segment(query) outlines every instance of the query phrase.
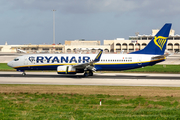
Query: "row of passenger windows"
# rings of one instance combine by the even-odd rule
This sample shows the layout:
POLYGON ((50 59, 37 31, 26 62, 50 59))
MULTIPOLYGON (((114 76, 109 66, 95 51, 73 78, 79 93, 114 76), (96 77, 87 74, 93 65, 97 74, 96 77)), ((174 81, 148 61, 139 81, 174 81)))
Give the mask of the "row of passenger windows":
MULTIPOLYGON (((132 59, 125 60, 123 59, 107 59, 109 60, 105 59, 99 60, 102 62, 132 62, 132 59)), ((90 62, 92 61, 94 60, 90 60, 90 62)))
POLYGON ((107 60, 108 59, 104 60, 103 59, 100 61, 105 62, 132 62, 131 58, 130 60, 128 59, 129 60, 125 60, 123 59, 124 60, 119 59, 115 60, 117 59, 113 60, 115 59, 107 60))

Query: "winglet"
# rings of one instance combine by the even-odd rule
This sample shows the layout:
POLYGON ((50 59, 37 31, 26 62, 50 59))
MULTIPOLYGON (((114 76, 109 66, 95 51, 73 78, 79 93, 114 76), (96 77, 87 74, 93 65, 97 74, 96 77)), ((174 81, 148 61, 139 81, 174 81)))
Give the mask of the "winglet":
POLYGON ((100 61, 101 56, 103 52, 102 48, 96 57, 93 62, 97 62, 100 61))

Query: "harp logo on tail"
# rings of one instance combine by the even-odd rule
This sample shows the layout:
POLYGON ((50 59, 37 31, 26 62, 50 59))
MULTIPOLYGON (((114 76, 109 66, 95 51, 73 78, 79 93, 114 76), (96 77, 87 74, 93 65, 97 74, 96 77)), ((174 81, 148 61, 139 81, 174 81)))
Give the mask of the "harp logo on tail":
POLYGON ((167 40, 167 37, 160 36, 156 37, 155 35, 154 39, 154 43, 162 50, 162 49, 164 46, 167 40))

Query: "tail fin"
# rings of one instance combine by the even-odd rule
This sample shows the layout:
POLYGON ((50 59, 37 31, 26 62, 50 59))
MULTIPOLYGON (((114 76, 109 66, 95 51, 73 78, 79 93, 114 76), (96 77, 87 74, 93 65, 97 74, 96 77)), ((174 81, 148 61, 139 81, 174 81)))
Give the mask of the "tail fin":
POLYGON ((166 23, 159 31, 149 43, 144 49, 130 53, 128 54, 147 54, 160 55, 164 55, 164 53, 168 39, 169 34, 171 27, 172 24, 170 23, 166 23))

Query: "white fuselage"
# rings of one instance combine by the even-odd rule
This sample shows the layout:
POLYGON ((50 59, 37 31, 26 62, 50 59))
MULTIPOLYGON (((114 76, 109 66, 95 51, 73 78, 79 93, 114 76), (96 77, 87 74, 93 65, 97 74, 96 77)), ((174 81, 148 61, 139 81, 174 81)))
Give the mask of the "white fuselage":
MULTIPOLYGON (((9 62, 8 65, 18 70, 57 70, 57 67, 60 66, 67 65, 71 66, 79 64, 81 64, 93 61, 96 56, 96 54, 33 54, 31 55, 26 55, 18 57, 13 61, 9 62)), ((144 66, 153 65, 164 60, 166 58, 160 59, 152 59, 152 57, 158 56, 156 55, 136 54, 102 54, 101 58, 99 62, 94 63, 94 67, 96 70, 97 71, 104 71, 102 70, 110 71, 114 70, 117 71, 131 69, 138 68, 144 66)))

